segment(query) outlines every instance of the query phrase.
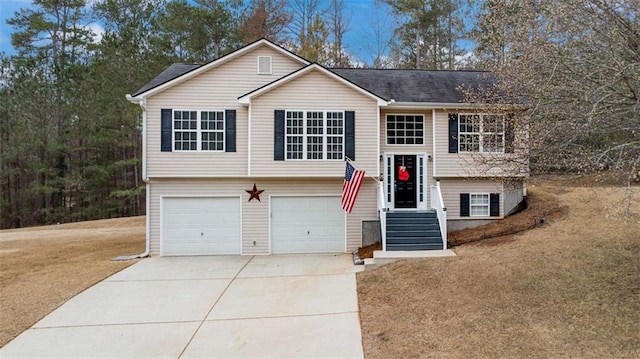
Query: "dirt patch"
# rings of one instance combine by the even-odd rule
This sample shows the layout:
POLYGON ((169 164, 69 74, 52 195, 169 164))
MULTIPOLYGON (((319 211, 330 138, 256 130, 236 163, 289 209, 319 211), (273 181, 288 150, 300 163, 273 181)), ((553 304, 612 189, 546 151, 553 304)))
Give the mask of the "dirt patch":
POLYGON ((543 191, 555 197, 560 206, 568 208, 565 216, 540 227, 512 236, 514 240, 490 239, 455 247, 457 257, 405 260, 358 274, 358 293, 364 350, 366 358, 463 358, 467 357, 496 358, 512 357, 523 358, 579 357, 584 358, 620 358, 637 357, 640 350, 640 282, 640 236, 640 189, 608 188, 584 188, 548 186, 543 191))
POLYGON ((2 312, 0 319, 0 347, 31 326, 53 310, 80 292, 107 277, 135 263, 135 261, 117 262, 109 260, 119 255, 135 254, 143 252, 145 247, 145 217, 132 217, 130 218, 114 219, 7 230, 0 231, 0 305, 2 312))

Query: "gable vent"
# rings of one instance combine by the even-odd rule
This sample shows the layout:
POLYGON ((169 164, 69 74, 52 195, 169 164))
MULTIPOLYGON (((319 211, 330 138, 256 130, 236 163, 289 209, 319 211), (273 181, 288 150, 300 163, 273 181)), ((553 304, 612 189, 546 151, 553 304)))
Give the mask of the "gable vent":
POLYGON ((271 56, 258 56, 258 74, 271 74, 272 72, 272 60, 271 56))

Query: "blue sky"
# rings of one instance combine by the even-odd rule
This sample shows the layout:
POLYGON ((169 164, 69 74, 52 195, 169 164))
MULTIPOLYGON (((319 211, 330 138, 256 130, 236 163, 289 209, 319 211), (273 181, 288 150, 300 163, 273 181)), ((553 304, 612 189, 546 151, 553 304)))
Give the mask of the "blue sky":
MULTIPOLYGON (((345 34, 344 45, 348 53, 353 54, 357 62, 371 64, 376 53, 387 53, 385 46, 376 45, 376 40, 373 29, 377 29, 383 33, 382 42, 386 43, 390 37, 395 24, 395 20, 388 11, 388 6, 374 0, 346 0, 347 6, 346 16, 350 21, 351 30, 345 34)), ((11 45, 11 38, 12 28, 6 24, 7 19, 11 18, 19 9, 31 6, 31 0, 0 0, 0 51, 8 55, 15 53, 11 45)), ((89 24, 95 32, 101 32, 101 24, 89 24)), ((461 43, 466 47, 471 47, 469 41, 461 43)), ((327 4, 327 0, 322 0, 327 4)))
MULTIPOLYGON (((345 46, 348 52, 356 55, 360 61, 367 62, 371 62, 372 59, 371 54, 383 50, 378 48, 371 29, 377 26, 383 29, 389 38, 393 23, 393 18, 387 13, 385 5, 374 6, 374 0, 346 0, 348 6, 347 13, 347 17, 351 19, 350 23, 351 29, 345 36, 345 46)), ((11 45, 11 34, 13 30, 5 21, 10 18, 21 8, 25 8, 31 6, 31 0, 0 0, 0 51, 8 55, 15 53, 11 45)), ((100 24, 93 24, 94 32, 100 31, 100 24)))
POLYGON ((10 43, 11 39, 10 35, 12 30, 10 26, 6 24, 6 20, 11 17, 13 17, 14 12, 22 6, 29 4, 31 2, 16 0, 0 0, 0 52, 11 53, 13 51, 10 43))

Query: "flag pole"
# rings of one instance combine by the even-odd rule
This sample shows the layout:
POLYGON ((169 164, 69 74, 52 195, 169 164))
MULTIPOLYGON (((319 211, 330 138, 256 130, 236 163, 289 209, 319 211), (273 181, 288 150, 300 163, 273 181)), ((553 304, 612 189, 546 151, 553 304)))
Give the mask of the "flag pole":
MULTIPOLYGON (((356 170, 357 168, 357 167, 354 163, 349 157, 345 156, 345 161, 352 165, 356 170)), ((382 179, 369 175, 365 176, 372 179, 377 183, 379 183, 381 180, 382 179)), ((365 172, 366 174, 366 171, 365 172)))

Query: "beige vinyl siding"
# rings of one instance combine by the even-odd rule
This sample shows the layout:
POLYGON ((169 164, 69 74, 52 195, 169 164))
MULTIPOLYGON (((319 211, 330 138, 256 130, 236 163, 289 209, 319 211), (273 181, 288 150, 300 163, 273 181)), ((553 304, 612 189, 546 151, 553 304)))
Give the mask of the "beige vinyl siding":
POLYGON ((267 46, 262 46, 252 51, 159 93, 147 99, 147 173, 148 177, 227 176, 247 176, 248 120, 248 109, 238 104, 238 97, 300 68, 301 64, 267 46), (162 108, 186 110, 215 110, 236 109, 236 153, 217 152, 160 152, 160 113, 162 108), (257 56, 272 56, 273 71, 271 75, 257 75, 257 56))
MULTIPOLYGON (((448 110, 436 110, 435 115, 435 131, 434 135, 435 147, 435 177, 488 177, 505 176, 505 172, 489 164, 501 162, 494 157, 500 158, 504 156, 513 156, 513 154, 495 153, 480 154, 476 153, 448 153, 448 143, 449 139, 448 124, 448 113, 468 113, 472 111, 464 110, 446 109, 448 110), (483 155, 488 159, 485 164, 481 164, 483 155), (493 167, 489 169, 486 167, 493 167)), ((522 176, 526 175, 526 171, 520 170, 516 170, 514 173, 506 176, 522 176)), ((512 167, 513 163, 507 160, 508 168, 512 167)))
POLYGON ((441 179, 441 188, 444 204, 447 209, 447 219, 466 219, 470 220, 481 219, 491 219, 502 218, 500 217, 460 217, 460 193, 500 193, 500 213, 503 214, 503 205, 504 201, 503 186, 501 182, 494 182, 489 180, 469 179, 441 179))
POLYGON ((466 154, 448 153, 449 134, 448 129, 448 112, 459 112, 455 110, 444 111, 442 110, 435 110, 435 130, 434 134, 435 148, 435 171, 434 176, 439 177, 466 177, 475 174, 470 171, 469 166, 472 157, 466 154))
POLYGON ((274 110, 316 110, 355 111, 355 126, 356 166, 371 175, 375 175, 378 163, 378 109, 376 101, 318 71, 312 71, 253 99, 251 106, 252 117, 251 122, 251 161, 250 168, 252 176, 296 177, 343 177, 345 168, 344 160, 296 160, 274 161, 274 110))
MULTIPOLYGON (((255 179, 239 178, 237 179, 152 179, 150 186, 150 207, 148 213, 150 217, 150 248, 152 254, 158 255, 160 251, 160 200, 162 196, 183 197, 220 197, 239 196, 242 204, 241 208, 242 240, 242 255, 270 254, 269 242, 270 238, 269 217, 269 204, 271 196, 312 196, 316 195, 331 196, 341 196, 343 179, 301 180, 294 181, 281 179, 255 179), (265 190, 260 196, 261 201, 254 200, 248 202, 248 194, 244 191, 252 188, 255 182, 258 189, 265 190)), ((376 195, 375 181, 369 179, 365 179, 352 214, 347 215, 347 252, 362 246, 362 220, 377 220, 376 195)))
MULTIPOLYGON (((395 109, 382 109, 380 120, 380 148, 381 154, 399 154, 416 155, 423 154, 432 155, 433 150, 432 121, 432 111, 423 109, 417 110, 395 109), (424 145, 387 145, 387 133, 386 129, 387 125, 386 116, 389 114, 422 115, 424 118, 424 145)), ((425 200, 428 208, 430 208, 430 191, 431 185, 435 185, 435 181, 432 176, 433 167, 431 162, 425 158, 425 176, 427 180, 426 186, 424 190, 425 200)), ((384 163, 381 163, 381 172, 384 172, 384 163)), ((416 159, 416 166, 418 163, 416 159)))
POLYGON ((384 109, 381 111, 380 128, 380 144, 381 152, 401 153, 405 152, 411 154, 420 152, 423 153, 432 154, 433 150, 432 121, 432 110, 404 110, 384 109), (387 145, 386 116, 389 114, 422 115, 424 118, 424 145, 387 145))

